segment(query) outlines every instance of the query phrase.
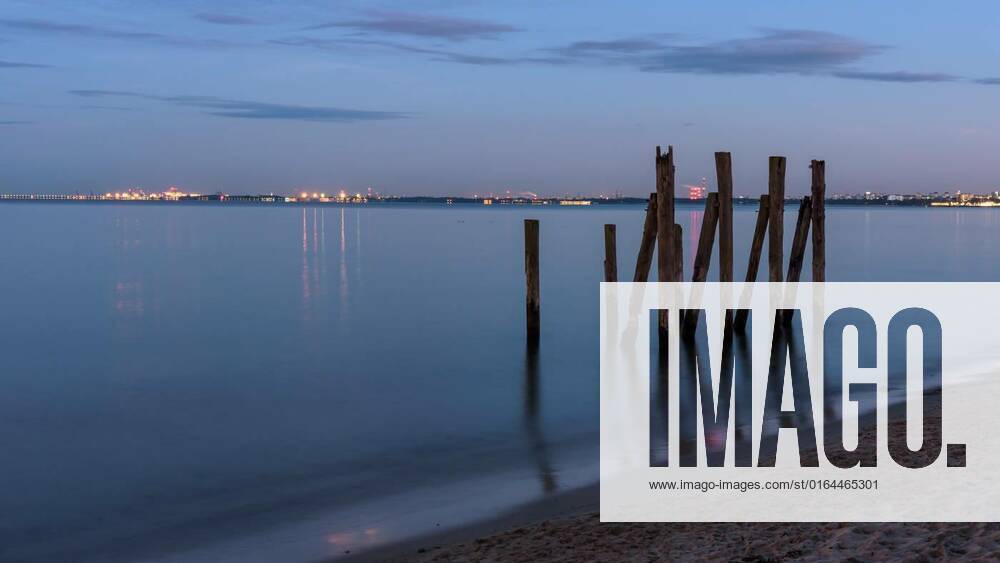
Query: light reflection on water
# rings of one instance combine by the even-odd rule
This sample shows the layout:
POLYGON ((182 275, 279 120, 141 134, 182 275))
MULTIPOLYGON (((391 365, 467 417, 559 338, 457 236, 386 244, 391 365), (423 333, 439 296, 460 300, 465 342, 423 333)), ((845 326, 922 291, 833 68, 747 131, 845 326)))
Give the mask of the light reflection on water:
MULTIPOLYGON (((0 438, 7 452, 0 500, 11 516, 0 530, 0 545, 19 560, 96 558, 102 548, 164 550, 197 535, 208 541, 259 530, 273 524, 415 491, 437 491, 469 479, 513 474, 528 477, 501 483, 527 497, 572 487, 578 473, 597 478, 598 283, 602 277, 602 223, 618 224, 619 271, 631 271, 645 214, 641 206, 570 209, 389 206, 377 207, 318 207, 7 204, 0 206, 0 239, 6 275, 0 276, 0 298, 6 321, 1 328, 0 438), (542 337, 538 350, 524 348, 522 219, 541 218, 542 337), (203 520, 233 524, 208 526, 196 535, 184 526, 203 520)), ((1000 248, 994 241, 997 218, 991 210, 831 208, 828 212, 828 280, 996 280, 1000 248)), ((349 530, 354 543, 393 541, 402 530, 361 521, 328 521, 314 539, 324 545, 333 530, 349 530)), ((735 272, 745 271, 755 204, 735 212, 735 272)), ((702 207, 677 207, 686 236, 685 274, 690 277, 702 207)))

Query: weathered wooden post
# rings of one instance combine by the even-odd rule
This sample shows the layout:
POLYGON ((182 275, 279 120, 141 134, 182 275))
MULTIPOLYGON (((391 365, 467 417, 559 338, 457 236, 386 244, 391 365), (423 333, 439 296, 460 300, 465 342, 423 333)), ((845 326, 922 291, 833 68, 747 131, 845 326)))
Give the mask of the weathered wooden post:
POLYGON ((733 282, 733 194, 731 156, 729 152, 716 152, 715 156, 717 175, 718 197, 719 262, 720 267, 719 276, 719 282, 733 282))
POLYGON ((526 320, 527 336, 529 340, 538 340, 540 333, 540 293, 539 270, 539 220, 525 219, 524 224, 526 294, 526 320))
MULTIPOLYGON (((692 282, 705 282, 709 271, 719 216, 719 195, 713 192, 708 194, 705 205, 692 273, 692 282)), ((688 314, 682 317, 684 332, 687 333, 695 327, 698 319, 697 315, 688 314)))
POLYGON ((720 216, 720 199, 719 194, 713 192, 708 194, 706 201, 693 269, 692 282, 705 282, 709 271, 712 251, 715 239, 715 233, 720 216))
POLYGON ((657 194, 651 192, 646 213, 633 281, 636 282, 647 282, 657 235, 657 194))
POLYGON ((799 282, 803 265, 805 248, 808 238, 812 208, 811 203, 811 198, 807 196, 802 199, 799 209, 793 239, 786 281, 791 282, 799 282))
POLYGON ((769 250, 768 261, 770 282, 783 282, 783 219, 785 184, 785 178, 786 158, 772 155, 769 159, 769 179, 768 192, 770 205, 768 230, 769 238, 769 250))
MULTIPOLYGON (((674 240, 674 170, 673 149, 670 145, 666 154, 662 156, 660 147, 656 146, 657 227, 658 265, 658 278, 660 282, 681 281, 676 279, 672 279, 671 274, 675 271, 674 240)), ((668 326, 668 314, 667 310, 661 310, 658 315, 658 333, 661 346, 665 346, 668 326)))
POLYGON ((825 161, 819 160, 812 160, 811 165, 812 172, 811 201, 812 209, 811 213, 812 229, 812 282, 825 282, 825 161))
POLYGON ((613 224, 604 224, 605 255, 604 266, 605 282, 617 282, 617 268, 616 245, 616 226, 613 224))
POLYGON ((747 272, 745 278, 745 283, 752 283, 756 281, 758 271, 762 254, 762 248, 769 221, 770 205, 768 194, 760 196, 760 203, 750 250, 747 272))
MULTIPOLYGON (((750 252, 745 280, 746 283, 754 283, 756 280, 761 258, 764 239, 769 222, 770 204, 769 195, 761 195, 760 202, 754 232, 751 244, 750 252)), ((740 329, 744 327, 748 318, 746 309, 739 309, 735 317, 735 326, 740 329)))

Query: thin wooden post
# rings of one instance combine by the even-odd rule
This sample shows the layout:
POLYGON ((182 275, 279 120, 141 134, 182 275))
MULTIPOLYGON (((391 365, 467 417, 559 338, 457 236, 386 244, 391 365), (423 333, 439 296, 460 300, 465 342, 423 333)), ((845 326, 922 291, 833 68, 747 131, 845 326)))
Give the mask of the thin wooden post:
POLYGON ((604 224, 605 257, 604 264, 605 282, 617 282, 617 268, 616 245, 616 226, 613 224, 604 224))
POLYGON ((718 196, 719 261, 719 282, 734 282, 733 271, 733 197, 731 155, 727 152, 715 152, 717 176, 718 196))
MULTIPOLYGON (((673 238, 674 212, 674 172, 673 149, 671 145, 664 156, 657 145, 656 152, 657 225, 658 267, 658 278, 660 282, 679 281, 671 278, 671 274, 675 269, 674 242, 673 238)), ((661 345, 666 343, 666 339, 668 324, 668 314, 666 310, 661 310, 658 316, 658 332, 661 345)))
POLYGON ((693 269, 692 282, 705 282, 709 271, 716 230, 720 216, 719 194, 713 192, 708 194, 705 206, 693 269))
POLYGON ((525 219, 524 225, 525 263, 526 287, 526 319, 527 337, 531 340, 538 339, 540 332, 540 301, 539 260, 539 220, 525 219))
POLYGON ((811 188, 812 200, 811 220, 812 224, 812 282, 825 282, 825 180, 825 161, 814 159, 811 163, 812 175, 812 184, 811 188))
POLYGON ((769 181, 768 192, 770 204, 768 232, 769 236, 769 248, 768 261, 770 282, 781 282, 783 278, 783 219, 785 184, 785 178, 786 158, 772 155, 769 159, 769 181))
POLYGON ((633 278, 634 282, 647 282, 657 235, 657 193, 651 193, 648 204, 642 233, 642 237, 635 270, 633 278))
POLYGON ((756 281, 762 253, 762 249, 765 235, 769 222, 770 204, 768 195, 761 195, 760 201, 754 233, 752 240, 747 271, 745 278, 745 283, 752 283, 756 281))
POLYGON ((807 196, 802 199, 799 209, 792 245, 786 281, 791 282, 799 282, 803 265, 805 248, 808 239, 811 214, 811 198, 807 196))
MULTIPOLYGON (((761 195, 755 228, 752 240, 748 262, 748 266, 745 278, 745 283, 752 283, 756 281, 758 268, 759 269, 765 235, 769 221, 770 204, 768 195, 761 195)), ((746 309, 739 309, 735 317, 735 326, 742 330, 746 323, 748 317, 746 309)))
MULTIPOLYGON (((712 252, 719 216, 719 195, 713 192, 708 194, 705 205, 692 274, 692 282, 705 282, 710 268, 712 252)), ((689 314, 683 317, 683 324, 685 335, 696 326, 698 316, 689 314)))

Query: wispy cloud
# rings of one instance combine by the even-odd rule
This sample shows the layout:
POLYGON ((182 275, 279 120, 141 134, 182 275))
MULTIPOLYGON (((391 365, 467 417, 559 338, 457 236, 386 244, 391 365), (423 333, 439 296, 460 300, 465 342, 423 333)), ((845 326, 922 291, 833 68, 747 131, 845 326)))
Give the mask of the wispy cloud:
POLYGON ((491 21, 402 12, 370 11, 367 18, 324 23, 306 28, 312 30, 334 28, 349 29, 365 33, 389 34, 441 39, 451 41, 461 41, 471 39, 491 39, 503 34, 519 31, 518 27, 491 21))
POLYGON ((273 44, 298 47, 309 47, 323 50, 342 51, 346 48, 371 47, 427 56, 429 60, 449 62, 471 65, 488 66, 508 65, 528 63, 543 64, 563 64, 567 62, 564 58, 553 56, 499 56, 483 55, 446 49, 423 47, 415 45, 384 40, 352 38, 328 39, 309 37, 295 37, 269 41, 273 44))
MULTIPOLYGON (((885 72, 858 70, 856 65, 887 50, 887 46, 828 32, 797 29, 762 29, 753 37, 695 43, 682 41, 682 36, 670 33, 612 39, 589 39, 518 55, 484 54, 377 38, 351 37, 328 38, 296 37, 270 41, 275 44, 339 51, 353 47, 371 47, 425 56, 431 60, 485 66, 525 64, 622 66, 653 73, 720 75, 754 75, 787 74, 830 76, 843 79, 903 83, 957 82, 961 77, 944 73, 900 71, 885 72)), ((1000 84, 1000 79, 982 79, 981 84, 1000 84)))
POLYGON ((51 68, 50 65, 37 64, 31 63, 18 62, 4 61, 0 60, 0 69, 27 68, 51 68))
POLYGON ((34 121, 12 120, 0 120, 0 126, 11 125, 24 125, 36 123, 34 121))
POLYGON ((260 22, 254 19, 247 17, 235 15, 219 13, 198 13, 193 17, 204 22, 220 25, 239 26, 258 25, 260 22))
POLYGON ((16 31, 39 34, 133 41, 166 44, 175 46, 208 48, 229 47, 237 46, 241 44, 228 41, 177 36, 168 35, 156 32, 140 31, 127 31, 83 24, 65 23, 40 19, 0 19, 0 27, 16 31))
POLYGON ((333 122, 344 123, 408 118, 410 114, 399 112, 362 110, 320 106, 304 106, 251 101, 207 96, 160 96, 128 91, 108 90, 70 90, 70 94, 87 98, 118 97, 127 97, 158 101, 180 106, 196 108, 209 115, 232 118, 286 120, 318 122, 333 122))
POLYGON ((132 111, 136 108, 127 107, 123 106, 114 106, 94 104, 86 104, 78 106, 82 109, 102 110, 119 111, 132 111))
POLYGON ((647 72, 706 74, 814 74, 828 72, 844 65, 853 63, 883 51, 886 47, 832 33, 808 30, 764 29, 757 36, 696 44, 681 43, 672 38, 659 40, 649 39, 629 39, 610 41, 580 41, 555 50, 568 58, 587 63, 610 63, 628 65, 647 72))
POLYGON ((975 83, 982 85, 1000 85, 1000 77, 993 77, 991 78, 983 78, 974 80, 975 83))
POLYGON ((839 78, 858 80, 886 82, 906 83, 935 82, 951 82, 959 79, 960 77, 954 75, 942 73, 922 73, 901 71, 883 72, 855 71, 836 71, 831 74, 839 78))

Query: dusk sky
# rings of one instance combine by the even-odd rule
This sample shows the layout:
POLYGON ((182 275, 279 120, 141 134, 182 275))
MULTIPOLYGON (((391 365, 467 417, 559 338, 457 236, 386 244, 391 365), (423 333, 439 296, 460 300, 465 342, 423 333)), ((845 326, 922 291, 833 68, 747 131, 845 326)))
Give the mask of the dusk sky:
POLYGON ((696 183, 705 175, 714 190, 714 150, 733 152, 736 194, 752 195, 766 191, 767 155, 788 156, 788 194, 806 193, 810 158, 826 159, 829 192, 1000 190, 1000 37, 1000 5, 990 0, 959 2, 769 2, 433 1, 428 2, 115 0, 3 0, 0 9, 0 192, 101 192, 135 186, 158 190, 171 185, 198 192, 291 193, 303 189, 373 189, 389 194, 469 194, 508 190, 546 194, 647 193, 654 189, 654 145, 675 145, 678 184, 696 183))

